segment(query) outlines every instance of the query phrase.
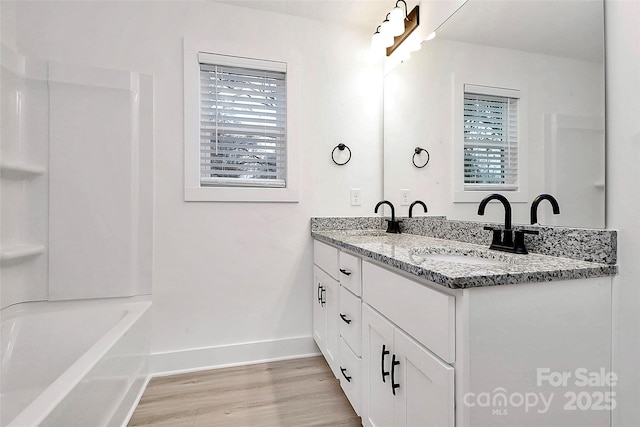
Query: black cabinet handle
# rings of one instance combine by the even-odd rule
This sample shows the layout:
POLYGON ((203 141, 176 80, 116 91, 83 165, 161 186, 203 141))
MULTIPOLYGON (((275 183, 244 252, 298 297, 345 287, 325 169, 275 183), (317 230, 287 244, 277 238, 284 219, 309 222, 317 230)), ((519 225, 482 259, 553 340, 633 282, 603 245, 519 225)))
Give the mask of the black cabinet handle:
POLYGON ((348 270, 344 269, 339 269, 341 273, 346 275, 349 276, 353 273, 352 272, 348 270))
POLYGON ((352 377, 351 376, 347 376, 346 373, 347 370, 344 368, 340 367, 340 369, 344 378, 349 382, 351 382, 352 377))
POLYGON ((381 367, 382 381, 386 383, 386 376, 390 375, 389 374, 389 372, 384 370, 384 366, 385 356, 389 354, 389 351, 387 350, 385 345, 382 346, 381 363, 381 367))
POLYGON ((391 376, 392 388, 392 392, 394 396, 396 395, 396 391, 395 390, 401 386, 395 382, 395 367, 400 364, 400 360, 396 360, 396 356, 395 353, 392 357, 391 376))
POLYGON ((349 324, 353 321, 352 320, 347 318, 346 315, 345 315, 341 313, 340 316, 345 323, 349 324))
POLYGON ((318 303, 321 303, 321 292, 322 286, 321 288, 321 284, 319 281, 317 289, 317 299, 318 303))
POLYGON ((326 289, 325 287, 321 287, 320 297, 321 296, 320 302, 323 307, 326 303, 325 295, 326 293, 326 289))

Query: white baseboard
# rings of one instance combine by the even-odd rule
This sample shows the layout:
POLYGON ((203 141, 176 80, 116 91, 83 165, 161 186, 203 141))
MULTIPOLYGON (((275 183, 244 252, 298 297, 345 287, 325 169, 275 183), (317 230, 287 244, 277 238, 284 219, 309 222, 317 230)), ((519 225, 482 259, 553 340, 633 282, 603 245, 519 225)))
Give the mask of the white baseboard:
POLYGON ((150 354, 150 376, 154 377, 209 369, 213 369, 271 361, 308 357, 321 354, 311 336, 306 336, 276 340, 244 343, 160 353, 150 354))

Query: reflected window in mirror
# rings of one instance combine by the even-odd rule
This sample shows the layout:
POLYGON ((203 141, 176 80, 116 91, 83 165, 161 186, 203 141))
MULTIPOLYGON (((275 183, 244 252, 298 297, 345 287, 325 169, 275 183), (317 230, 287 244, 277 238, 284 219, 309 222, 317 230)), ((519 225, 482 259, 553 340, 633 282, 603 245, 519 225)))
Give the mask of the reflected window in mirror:
POLYGON ((515 90, 477 86, 473 85, 465 85, 464 96, 463 126, 464 144, 463 169, 464 191, 518 191, 518 119, 519 91, 515 90))

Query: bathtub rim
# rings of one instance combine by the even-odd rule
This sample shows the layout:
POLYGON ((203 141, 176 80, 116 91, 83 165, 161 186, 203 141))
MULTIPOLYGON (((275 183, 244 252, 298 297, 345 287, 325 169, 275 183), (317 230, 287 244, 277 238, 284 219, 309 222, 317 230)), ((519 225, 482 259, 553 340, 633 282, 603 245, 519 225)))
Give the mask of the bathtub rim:
POLYGON ((3 321, 19 316, 24 313, 45 312, 45 305, 54 305, 56 309, 62 309, 89 302, 83 305, 110 305, 125 308, 127 313, 103 335, 82 355, 14 418, 5 427, 16 427, 28 425, 40 425, 63 400, 87 375, 128 330, 147 312, 152 305, 150 296, 133 297, 102 299, 58 301, 49 301, 17 304, 15 305, 31 304, 35 307, 18 307, 11 317, 2 315, 3 321))

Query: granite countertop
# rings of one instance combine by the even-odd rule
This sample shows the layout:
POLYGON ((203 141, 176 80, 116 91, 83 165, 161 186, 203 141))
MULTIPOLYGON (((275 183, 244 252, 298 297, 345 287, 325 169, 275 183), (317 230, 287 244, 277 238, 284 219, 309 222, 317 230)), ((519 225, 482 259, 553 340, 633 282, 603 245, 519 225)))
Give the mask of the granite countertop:
POLYGON ((616 275, 617 270, 616 266, 553 256, 536 254, 520 255, 491 250, 484 246, 468 243, 409 234, 390 234, 378 230, 360 230, 312 231, 312 236, 318 240, 346 249, 367 258, 372 259, 449 288, 467 288, 485 286, 576 279, 616 275))

